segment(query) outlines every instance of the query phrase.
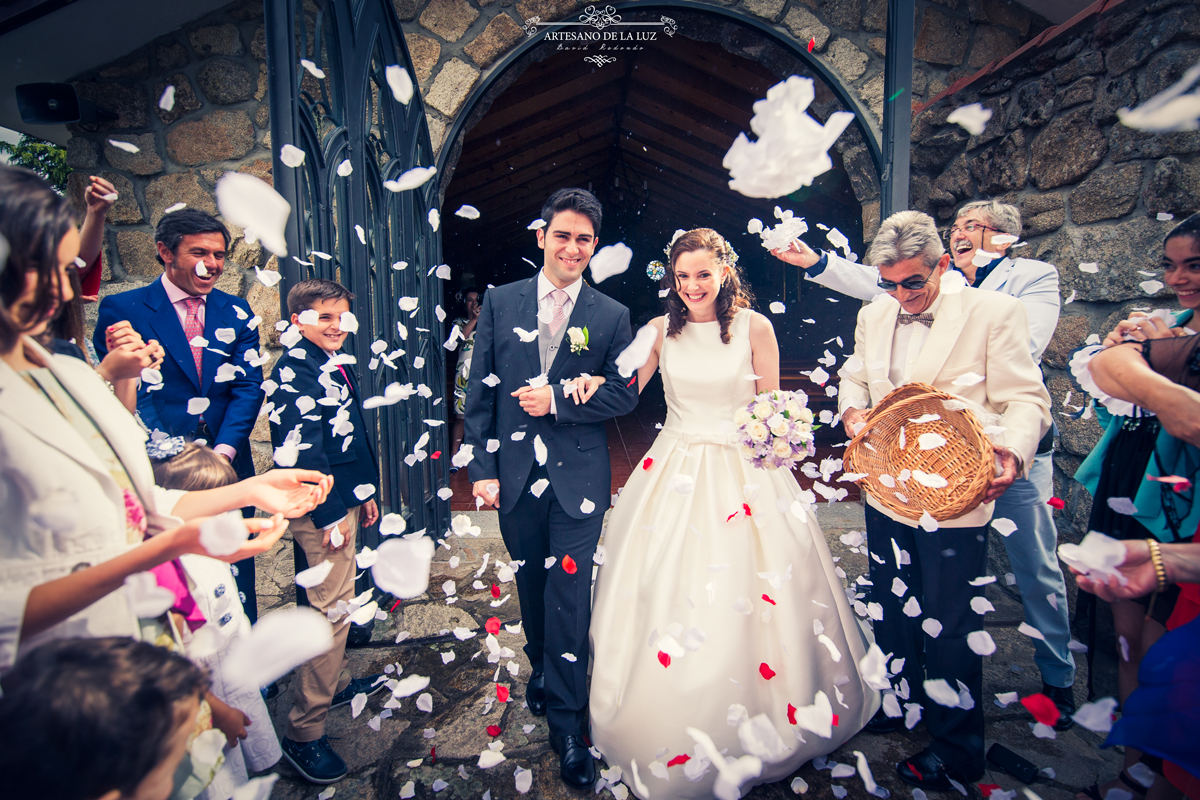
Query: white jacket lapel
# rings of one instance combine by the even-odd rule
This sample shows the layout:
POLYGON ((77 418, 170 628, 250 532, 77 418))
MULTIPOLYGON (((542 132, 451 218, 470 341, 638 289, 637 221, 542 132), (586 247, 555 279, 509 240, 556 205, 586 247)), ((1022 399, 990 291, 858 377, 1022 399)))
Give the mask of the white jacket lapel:
POLYGON ((1004 286, 1007 281, 1009 276, 1015 267, 1015 261, 1011 258, 1005 257, 1003 261, 994 268, 977 288, 985 290, 998 291, 1004 286))
POLYGON ((895 388, 890 379, 890 368, 892 357, 892 352, 897 320, 902 307, 893 299, 889 298, 877 302, 883 306, 874 348, 868 348, 868 361, 865 367, 869 383, 868 388, 872 398, 872 405, 876 404, 895 388))

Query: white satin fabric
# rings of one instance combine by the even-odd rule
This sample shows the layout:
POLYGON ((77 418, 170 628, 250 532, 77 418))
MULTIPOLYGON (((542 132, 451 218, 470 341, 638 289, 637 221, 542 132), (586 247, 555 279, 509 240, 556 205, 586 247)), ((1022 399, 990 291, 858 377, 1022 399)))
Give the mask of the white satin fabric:
POLYGON ((668 408, 667 424, 619 496, 605 531, 605 561, 597 579, 591 629, 593 668, 589 702, 592 740, 610 766, 621 766, 626 784, 642 799, 712 798, 717 771, 685 731, 688 726, 704 731, 731 760, 748 753, 738 736, 737 719, 765 714, 785 749, 740 789, 784 779, 813 757, 831 752, 860 730, 880 706, 879 694, 861 681, 857 666, 869 643, 850 606, 814 513, 799 500, 801 492, 790 471, 756 469, 741 457, 733 436, 733 414, 755 396, 749 329, 752 312, 740 311, 731 323, 731 343, 721 343, 719 323, 686 324, 678 337, 664 339, 660 364, 668 408), (789 707, 811 706, 818 690, 826 694, 838 721, 829 739, 789 723, 789 707), (840 661, 816 637, 822 632, 839 651, 840 661), (691 760, 668 768, 665 764, 683 754, 691 760), (666 667, 660 652, 675 651, 666 667), (633 762, 647 795, 633 778, 633 762), (775 675, 764 678, 763 664, 775 675))

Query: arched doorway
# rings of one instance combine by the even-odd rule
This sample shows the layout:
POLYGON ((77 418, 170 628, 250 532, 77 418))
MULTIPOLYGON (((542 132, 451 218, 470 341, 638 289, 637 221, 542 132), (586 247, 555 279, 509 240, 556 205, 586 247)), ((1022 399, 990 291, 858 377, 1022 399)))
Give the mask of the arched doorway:
MULTIPOLYGON (((831 155, 835 167, 799 192, 776 200, 749 199, 729 189, 722 159, 739 132, 749 132, 754 103, 773 85, 793 74, 814 78, 818 95, 809 111, 822 120, 845 107, 848 95, 778 40, 778 35, 728 11, 691 5, 667 9, 678 24, 673 37, 661 33, 635 50, 611 52, 607 64, 585 60, 598 52, 547 41, 524 45, 488 85, 478 88, 443 149, 441 169, 444 253, 461 285, 498 285, 532 275, 542 259, 529 228, 550 192, 564 186, 582 186, 595 192, 606 209, 600 245, 624 242, 635 254, 629 271, 599 283, 598 288, 629 307, 636 327, 662 311, 656 283, 646 276, 646 263, 659 258, 676 228, 713 227, 727 237, 736 248, 761 310, 772 318, 780 343, 785 387, 805 390, 825 409, 834 402, 800 373, 814 368, 827 347, 840 354, 850 352, 858 304, 803 279, 798 270, 774 259, 746 229, 752 217, 773 225, 776 205, 807 218, 813 246, 828 246, 816 223, 842 231, 855 251, 862 253, 864 204, 879 196, 873 135, 857 105, 851 104, 862 127, 850 126, 831 155), (454 216, 463 204, 480 210, 477 220, 454 216), (769 305, 784 302, 786 313, 769 314, 769 305)), ((660 20, 662 8, 631 11, 621 8, 625 20, 660 20)), ((649 387, 641 405, 654 407, 661 384, 649 387)))

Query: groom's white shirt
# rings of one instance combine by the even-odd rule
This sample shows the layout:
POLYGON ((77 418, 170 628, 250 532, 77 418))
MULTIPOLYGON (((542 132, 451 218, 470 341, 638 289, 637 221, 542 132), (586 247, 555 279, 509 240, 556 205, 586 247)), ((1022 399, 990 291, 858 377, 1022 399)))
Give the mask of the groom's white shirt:
MULTIPOLYGON (((552 316, 554 303, 550 295, 557 287, 546 277, 544 268, 538 272, 537 293, 539 319, 552 316)), ((583 283, 582 274, 578 279, 563 289, 567 293, 568 298, 563 307, 565 320, 569 320, 583 283)), ((557 411, 555 398, 552 392, 550 414, 557 417, 557 411)))

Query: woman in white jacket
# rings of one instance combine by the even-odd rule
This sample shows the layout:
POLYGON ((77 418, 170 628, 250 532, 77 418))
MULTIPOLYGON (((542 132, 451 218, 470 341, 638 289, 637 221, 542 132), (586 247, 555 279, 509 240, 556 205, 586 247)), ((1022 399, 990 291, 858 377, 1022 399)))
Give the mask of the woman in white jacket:
POLYGON ((207 554, 200 542, 200 523, 208 516, 252 504, 275 517, 245 521, 254 537, 236 552, 219 558, 231 562, 267 551, 287 528, 283 518, 304 515, 325 499, 333 478, 305 470, 276 470, 225 488, 201 492, 170 492, 156 487, 145 449, 146 434, 92 369, 79 360, 51 355, 31 339, 45 328, 60 305, 72 299, 68 270, 75 268, 80 239, 72 207, 33 172, 0 164, 0 521, 0 675, 11 667, 20 652, 50 638, 70 636, 139 636, 138 620, 128 592, 117 592, 127 577, 187 553, 207 554))

